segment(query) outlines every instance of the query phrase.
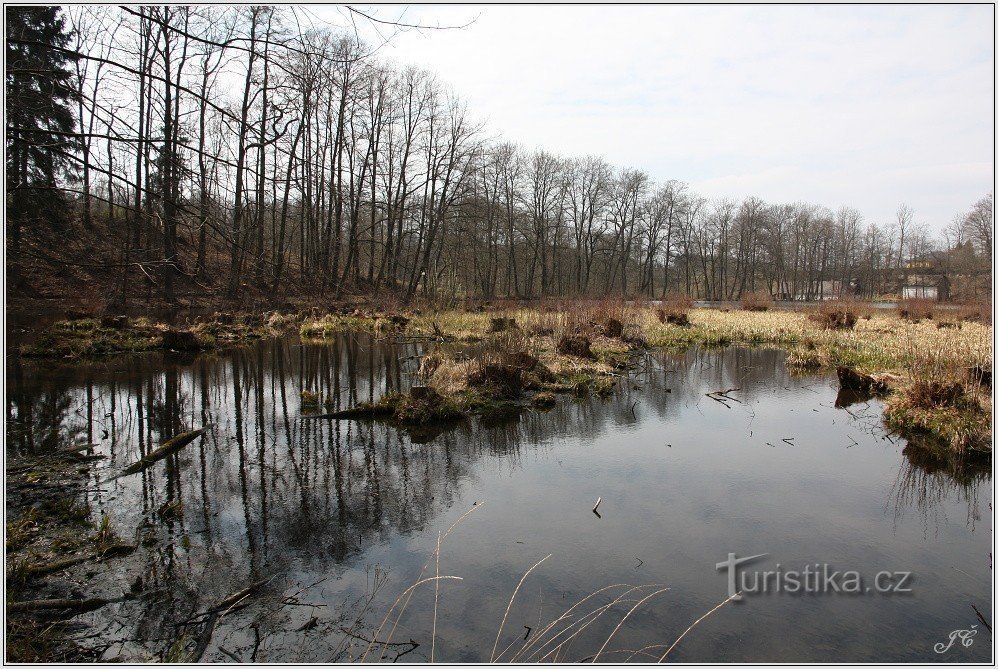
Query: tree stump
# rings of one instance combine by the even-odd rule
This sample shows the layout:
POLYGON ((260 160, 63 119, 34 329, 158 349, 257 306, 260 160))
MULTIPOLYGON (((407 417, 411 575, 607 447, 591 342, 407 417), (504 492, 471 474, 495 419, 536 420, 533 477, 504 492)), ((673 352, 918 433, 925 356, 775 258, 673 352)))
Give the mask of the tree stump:
POLYGON ((887 391, 887 386, 884 382, 845 366, 837 366, 837 373, 841 388, 856 391, 863 393, 883 393, 887 391))

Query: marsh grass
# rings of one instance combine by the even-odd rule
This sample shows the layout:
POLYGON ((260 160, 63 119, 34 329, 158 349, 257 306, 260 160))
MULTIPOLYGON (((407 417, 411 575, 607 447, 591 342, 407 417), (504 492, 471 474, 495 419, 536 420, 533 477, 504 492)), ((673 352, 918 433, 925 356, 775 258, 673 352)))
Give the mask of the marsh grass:
POLYGON ((7 551, 17 550, 25 545, 36 535, 39 524, 38 512, 36 508, 32 507, 28 507, 18 518, 8 521, 6 525, 6 547, 7 551))
POLYGON ((63 625, 58 622, 50 622, 35 620, 30 618, 7 616, 6 621, 6 661, 14 663, 51 663, 60 661, 63 655, 76 655, 69 652, 62 630, 63 625), (60 654, 60 648, 64 651, 60 654))
POLYGON ((990 452, 992 435, 991 417, 992 411, 990 387, 983 383, 980 366, 969 367, 939 349, 925 350, 919 348, 911 352, 914 361, 908 370, 908 375, 898 382, 884 409, 885 420, 888 426, 906 436, 920 437, 918 443, 938 451, 949 452, 962 457, 971 452, 990 452))
POLYGON ((117 543, 117 539, 111 521, 110 514, 102 514, 101 519, 95 528, 96 530, 93 540, 99 550, 111 545, 117 543))

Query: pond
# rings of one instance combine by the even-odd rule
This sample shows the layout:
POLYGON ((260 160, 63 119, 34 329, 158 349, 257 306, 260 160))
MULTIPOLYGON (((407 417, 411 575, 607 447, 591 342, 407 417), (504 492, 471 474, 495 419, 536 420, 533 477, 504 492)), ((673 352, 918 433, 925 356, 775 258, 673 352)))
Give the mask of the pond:
POLYGON ((103 659, 132 660, 158 658, 176 639, 199 640, 203 612, 253 583, 260 587, 217 621, 202 658, 213 661, 456 661, 590 659, 605 645, 598 661, 653 661, 669 650, 668 662, 990 662, 990 643, 973 610, 991 612, 991 470, 954 471, 883 430, 877 401, 846 404, 832 376, 791 376, 781 351, 746 348, 647 353, 609 398, 559 396, 557 406, 471 419, 429 431, 410 432, 377 421, 310 419, 301 405, 302 390, 317 392, 336 410, 409 386, 428 343, 383 343, 366 334, 350 333, 320 344, 278 338, 235 350, 184 358, 158 353, 68 365, 11 361, 7 381, 7 459, 82 442, 99 444, 86 493, 94 519, 106 513, 119 537, 140 547, 131 555, 106 561, 106 571, 83 564, 64 575, 82 595, 124 599, 76 618, 87 625, 79 643, 100 649, 103 659), (759 592, 759 572, 775 572, 773 583, 804 569, 859 573, 862 593, 789 590, 759 592), (210 423, 206 436, 137 475, 111 478, 167 438, 210 423), (740 567, 741 600, 723 604, 668 650, 692 623, 729 598, 727 569, 717 567, 731 555, 761 557, 740 567), (975 625, 976 642, 937 653, 934 646, 975 625), (881 571, 900 592, 877 592, 881 571))

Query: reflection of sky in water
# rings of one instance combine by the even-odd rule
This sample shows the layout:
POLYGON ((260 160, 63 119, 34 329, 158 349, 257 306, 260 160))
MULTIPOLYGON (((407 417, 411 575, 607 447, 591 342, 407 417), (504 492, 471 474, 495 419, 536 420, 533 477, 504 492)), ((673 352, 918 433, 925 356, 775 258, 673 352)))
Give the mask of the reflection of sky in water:
MULTIPOLYGON (((879 405, 862 402, 837 410, 834 378, 789 377, 780 352, 748 349, 651 355, 611 399, 578 401, 564 395, 550 412, 530 411, 488 428, 473 418, 421 445, 393 427, 366 421, 301 420, 300 390, 316 390, 342 408, 410 384, 419 347, 373 345, 367 335, 354 335, 327 346, 265 341, 252 348, 181 361, 144 356, 74 367, 12 366, 8 376, 9 454, 53 447, 61 439, 100 442, 102 481, 172 434, 211 422, 213 432, 145 473, 91 486, 91 504, 110 513, 120 534, 149 544, 116 564, 113 581, 86 586, 116 594, 141 575, 146 598, 114 605, 83 617, 114 638, 143 640, 110 648, 107 658, 159 651, 171 626, 258 579, 275 577, 249 606, 221 621, 204 659, 226 660, 220 647, 247 659, 321 661, 351 658, 376 627, 401 591, 436 568, 422 571, 441 534, 477 503, 481 504, 444 541, 439 572, 464 579, 439 582, 436 659, 487 660, 510 595, 525 570, 547 554, 553 554, 522 586, 504 631, 503 646, 529 627, 538 629, 590 592, 612 583, 661 584, 671 587, 630 616, 607 650, 669 643, 726 596, 726 577, 713 567, 729 553, 771 555, 759 568, 799 569, 819 561, 872 578, 880 570, 914 572, 912 596, 758 596, 722 608, 686 637, 669 658, 676 661, 989 660, 986 640, 937 657, 931 645, 977 622, 970 604, 989 611, 991 529, 984 516, 991 500, 988 474, 953 476, 882 433, 879 405), (389 574, 360 626, 354 626, 364 595, 383 569, 389 574), (163 522, 156 509, 182 500, 183 519, 163 522), (725 404, 704 394, 733 388, 725 404), (602 519, 590 512, 598 496, 602 519)), ((385 659, 420 643, 404 660, 428 660, 435 587, 428 583, 409 598, 385 659)), ((562 659, 579 660, 599 648, 629 606, 596 622, 575 640, 562 659)))

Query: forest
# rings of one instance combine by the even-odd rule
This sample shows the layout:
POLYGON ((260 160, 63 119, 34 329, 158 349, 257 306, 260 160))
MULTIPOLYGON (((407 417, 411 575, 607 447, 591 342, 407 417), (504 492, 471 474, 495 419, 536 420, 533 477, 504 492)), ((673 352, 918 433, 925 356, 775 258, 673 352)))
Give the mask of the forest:
MULTIPOLYGON (((177 6, 7 7, 7 258, 9 296, 95 295, 105 306, 152 300, 219 298, 267 302, 300 295, 324 299, 383 292, 404 299, 627 295, 654 298, 674 292, 712 300, 733 300, 756 290, 814 300, 830 280, 864 298, 894 295, 905 263, 940 250, 959 272, 984 275, 990 270, 993 198, 989 193, 954 216, 940 238, 903 203, 891 221, 868 221, 857 209, 804 202, 774 203, 749 195, 740 200, 705 198, 677 177, 659 181, 639 168, 615 166, 579 147, 578 155, 560 156, 495 135, 434 72, 396 66, 348 28, 306 26, 293 7, 177 6)), ((377 20, 350 9, 357 21, 377 20)))

